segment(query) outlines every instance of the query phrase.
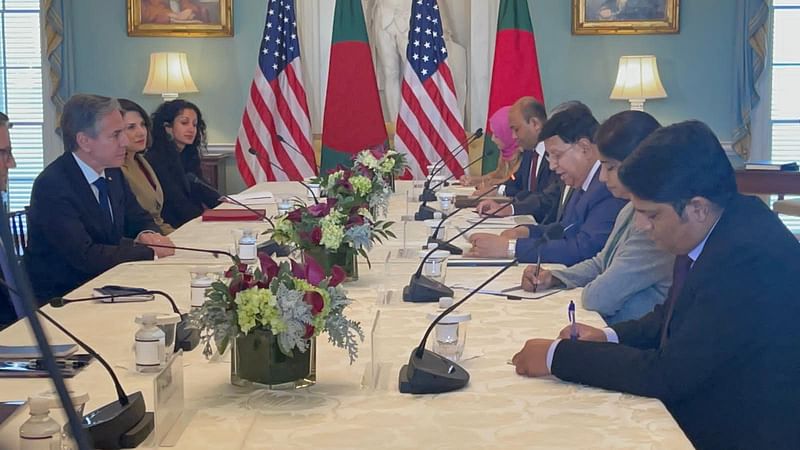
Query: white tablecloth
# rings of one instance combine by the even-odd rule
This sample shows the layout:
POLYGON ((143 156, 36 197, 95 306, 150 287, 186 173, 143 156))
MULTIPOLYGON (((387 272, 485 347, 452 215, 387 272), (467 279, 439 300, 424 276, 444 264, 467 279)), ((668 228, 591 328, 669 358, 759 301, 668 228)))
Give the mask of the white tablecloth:
MULTIPOLYGON (((232 386, 229 382, 229 362, 205 360, 199 348, 184 356, 185 395, 187 424, 176 449, 347 448, 691 448, 687 439, 660 401, 566 383, 554 378, 532 379, 518 376, 507 362, 528 338, 554 336, 566 323, 566 303, 579 299, 579 291, 562 292, 541 300, 513 301, 478 294, 461 309, 471 313, 463 367, 471 373, 470 384, 463 390, 439 395, 413 396, 398 393, 397 374, 427 327, 426 313, 436 310, 435 305, 400 302, 400 291, 416 267, 416 260, 397 259, 397 250, 402 247, 402 223, 394 226, 400 239, 372 249, 373 268, 369 270, 362 260, 359 281, 345 284, 355 301, 346 314, 361 322, 367 336, 355 365, 349 365, 345 351, 331 346, 324 335, 318 338, 317 385, 298 391, 262 391, 232 386), (389 304, 378 304, 378 293, 389 290, 394 294, 389 304), (373 367, 380 368, 379 376, 369 379, 373 367), (390 264, 382 263, 390 251, 390 264), (381 319, 373 326, 378 311, 381 319)), ((134 319, 139 313, 171 310, 163 300, 145 303, 103 304, 88 302, 47 311, 92 345, 113 364, 127 392, 142 390, 151 408, 153 376, 132 372, 134 319)), ((196 265, 226 266, 226 260, 186 253, 160 261, 122 264, 71 293, 69 297, 89 296, 93 287, 105 284, 121 284, 163 290, 172 294, 182 310, 189 310, 189 269, 196 265)), ((227 249, 232 242, 231 229, 254 224, 203 223, 196 219, 175 232, 173 238, 177 245, 227 249)), ((116 398, 113 386, 100 365, 95 363, 68 382, 73 389, 90 392, 89 411, 116 398)), ((0 383, 0 400, 20 400, 50 388, 49 380, 3 379, 0 383)), ((497 269, 449 268, 447 281, 477 284, 497 269)), ((17 448, 17 429, 28 413, 23 409, 0 430, 0 449, 17 448)), ((32 343, 24 321, 0 333, 3 345, 32 343)), ((490 286, 500 288, 518 284, 523 266, 509 270, 490 286)), ((407 244, 418 246, 424 239, 426 226, 409 222, 407 244)), ((278 183, 254 187, 275 192, 304 192, 293 183, 278 183)), ((406 214, 404 193, 394 197, 390 217, 397 219, 406 214)), ((598 314, 578 309, 578 320, 598 326, 604 324, 598 314)), ((55 329, 47 325, 52 342, 69 342, 55 329)))

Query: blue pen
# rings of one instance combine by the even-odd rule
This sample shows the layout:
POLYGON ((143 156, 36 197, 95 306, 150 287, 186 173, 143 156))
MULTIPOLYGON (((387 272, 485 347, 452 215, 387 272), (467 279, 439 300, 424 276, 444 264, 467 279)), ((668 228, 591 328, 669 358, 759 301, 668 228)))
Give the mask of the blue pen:
POLYGON ((570 340, 578 340, 578 334, 576 325, 575 310, 575 305, 573 301, 570 301, 568 308, 568 319, 570 322, 571 331, 570 329, 570 340))

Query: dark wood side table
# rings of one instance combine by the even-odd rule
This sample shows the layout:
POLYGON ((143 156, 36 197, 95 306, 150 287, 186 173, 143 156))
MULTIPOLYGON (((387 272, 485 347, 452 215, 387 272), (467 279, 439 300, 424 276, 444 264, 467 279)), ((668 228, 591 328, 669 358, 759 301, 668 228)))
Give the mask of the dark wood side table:
POLYGON ((220 192, 224 191, 225 183, 225 173, 224 166, 225 160, 232 155, 229 153, 216 153, 212 154, 203 154, 200 156, 201 162, 201 171, 205 180, 220 192))
POLYGON ((778 198, 782 200, 785 195, 800 195, 800 172, 782 171, 737 170, 735 173, 738 190, 743 193, 756 194, 767 194, 778 195, 778 198))

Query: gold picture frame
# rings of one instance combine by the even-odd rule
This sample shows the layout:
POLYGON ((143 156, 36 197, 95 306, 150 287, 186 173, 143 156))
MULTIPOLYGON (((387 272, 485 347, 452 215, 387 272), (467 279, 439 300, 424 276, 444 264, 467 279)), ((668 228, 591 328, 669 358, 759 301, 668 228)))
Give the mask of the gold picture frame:
POLYGON ((679 32, 679 0, 572 0, 572 33, 576 35, 606 35, 629 34, 673 34, 679 32))
POLYGON ((127 28, 129 36, 160 37, 226 37, 233 36, 233 21, 232 0, 180 0, 176 1, 164 0, 127 0, 127 28))

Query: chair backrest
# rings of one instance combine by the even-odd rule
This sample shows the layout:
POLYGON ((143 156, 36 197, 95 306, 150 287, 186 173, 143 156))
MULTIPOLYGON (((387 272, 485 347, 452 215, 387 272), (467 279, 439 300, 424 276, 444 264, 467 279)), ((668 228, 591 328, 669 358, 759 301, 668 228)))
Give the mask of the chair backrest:
POLYGON ((11 231, 14 242, 14 250, 17 257, 21 258, 23 255, 27 246, 27 240, 26 235, 28 227, 27 217, 28 215, 28 206, 24 210, 13 212, 9 214, 11 231))

